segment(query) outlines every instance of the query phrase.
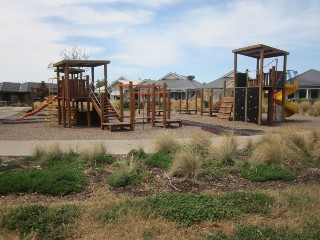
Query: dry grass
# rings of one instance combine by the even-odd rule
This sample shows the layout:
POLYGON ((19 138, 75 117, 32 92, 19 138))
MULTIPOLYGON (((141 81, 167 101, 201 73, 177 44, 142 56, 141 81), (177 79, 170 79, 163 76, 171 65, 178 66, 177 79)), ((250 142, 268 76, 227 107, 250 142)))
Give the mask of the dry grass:
POLYGON ((175 138, 173 134, 168 131, 166 131, 157 136, 157 137, 155 140, 155 150, 158 151, 165 151, 172 152, 176 150, 179 146, 179 144, 175 138))
POLYGON ((190 149, 200 156, 202 157, 206 157, 210 152, 210 150, 212 146, 210 138, 208 134, 202 131, 194 131, 192 134, 192 136, 190 142, 190 149))
POLYGON ((282 159, 286 158, 285 151, 285 147, 280 136, 276 135, 269 134, 265 134, 261 139, 255 146, 251 157, 248 159, 250 163, 255 164, 264 164, 281 163, 282 159))
POLYGON ((93 146, 90 148, 84 149, 81 153, 81 157, 85 164, 86 164, 89 166, 95 167, 97 164, 97 159, 101 156, 106 154, 107 152, 103 143, 98 143, 97 145, 93 146))
POLYGON ((311 107, 311 106, 310 102, 306 101, 304 101, 298 104, 298 109, 299 113, 304 115, 308 113, 310 111, 311 107))
POLYGON ((234 161, 235 158, 237 153, 238 143, 233 133, 229 133, 231 134, 224 135, 221 143, 219 147, 212 150, 213 158, 225 165, 233 165, 234 161))
POLYGON ((273 206, 273 210, 270 215, 271 221, 270 221, 265 217, 256 225, 264 226, 268 226, 272 228, 285 228, 287 227, 292 230, 301 231, 304 226, 309 223, 320 221, 320 200, 319 196, 320 192, 320 185, 294 185, 296 186, 291 186, 282 191, 276 190, 267 190, 268 194, 272 196, 276 199, 276 204, 273 206))
POLYGON ((315 101, 309 111, 309 115, 312 116, 316 117, 320 116, 320 101, 316 101, 316 103, 315 101))
POLYGON ((198 174, 199 174, 201 167, 201 162, 200 158, 194 151, 183 148, 176 155, 172 166, 168 174, 169 177, 177 176, 187 178, 196 179, 198 174))
POLYGON ((295 130, 296 129, 288 128, 283 130, 282 130, 280 135, 266 134, 254 145, 252 155, 248 160, 253 164, 270 164, 275 163, 284 165, 291 168, 296 169, 304 168, 305 164, 305 160, 310 157, 319 157, 320 133, 317 129, 309 133, 300 133, 295 130))

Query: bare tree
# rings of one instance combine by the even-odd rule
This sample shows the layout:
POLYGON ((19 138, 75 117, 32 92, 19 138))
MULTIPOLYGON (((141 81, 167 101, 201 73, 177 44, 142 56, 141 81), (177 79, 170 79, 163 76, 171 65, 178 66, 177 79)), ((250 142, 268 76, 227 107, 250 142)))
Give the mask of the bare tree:
POLYGON ((89 55, 86 53, 86 49, 84 48, 82 48, 82 49, 76 46, 74 46, 70 49, 65 49, 61 50, 60 55, 63 61, 64 60, 87 60, 89 59, 89 55))
MULTIPOLYGON (((70 49, 66 49, 66 48, 60 51, 60 54, 59 54, 63 61, 64 60, 88 60, 89 58, 89 54, 87 53, 85 48, 80 48, 76 46, 74 46, 70 49)), ((53 62, 50 62, 47 67, 48 69, 52 69, 53 67, 53 62)))

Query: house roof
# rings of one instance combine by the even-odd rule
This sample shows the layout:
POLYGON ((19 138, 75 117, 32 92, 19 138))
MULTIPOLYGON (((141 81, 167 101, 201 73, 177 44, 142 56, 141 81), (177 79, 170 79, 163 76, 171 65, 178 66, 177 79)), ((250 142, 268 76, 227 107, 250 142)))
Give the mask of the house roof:
POLYGON ((1 82, 0 85, 0 92, 19 92, 20 88, 20 83, 6 82, 1 82))
POLYGON ((298 81, 299 85, 299 87, 320 87, 320 71, 314 70, 315 69, 311 69, 297 76, 287 80, 288 83, 293 83, 294 81, 298 81))
POLYGON ((262 44, 259 44, 251 46, 235 49, 231 52, 259 59, 260 58, 260 54, 262 49, 264 50, 264 58, 276 57, 280 56, 289 55, 289 52, 288 52, 275 48, 262 44))
POLYGON ((169 72, 171 73, 169 73, 157 81, 156 80, 156 84, 162 84, 166 83, 167 84, 167 88, 174 91, 185 91, 188 89, 196 89, 201 88, 204 86, 201 83, 195 80, 194 81, 194 76, 185 76, 175 73, 169 72))
MULTIPOLYGON (((38 82, 29 82, 21 83, 5 82, 1 82, 0 85, 0 92, 31 92, 31 89, 34 88, 38 88, 40 83, 38 82)), ((46 84, 47 87, 52 86, 56 91, 57 87, 57 84, 47 83, 46 84)))
POLYGON ((223 84, 226 79, 227 83, 234 80, 234 71, 230 71, 230 72, 219 78, 213 81, 208 83, 203 86, 205 88, 222 88, 223 84))

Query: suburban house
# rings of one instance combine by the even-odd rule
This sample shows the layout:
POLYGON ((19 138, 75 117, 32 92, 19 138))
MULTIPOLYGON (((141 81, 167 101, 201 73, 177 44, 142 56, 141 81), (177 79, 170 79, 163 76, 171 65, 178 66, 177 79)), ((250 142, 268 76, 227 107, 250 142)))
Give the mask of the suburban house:
POLYGON ((166 83, 167 85, 167 89, 171 91, 171 98, 177 100, 182 100, 186 99, 186 92, 188 89, 188 98, 192 98, 195 94, 197 89, 199 89, 203 87, 204 86, 200 82, 196 81, 194 76, 185 76, 175 73, 171 72, 166 75, 154 83, 158 84, 162 84, 166 83))
POLYGON ((216 100, 220 98, 220 97, 223 93, 223 86, 225 81, 226 83, 226 87, 227 91, 226 94, 228 95, 233 90, 234 76, 234 71, 230 71, 230 72, 219 78, 213 81, 203 85, 203 88, 206 89, 213 89, 213 100, 216 100))
POLYGON ((293 94, 289 95, 288 98, 291 99, 316 99, 320 98, 320 71, 319 71, 312 69, 305 72, 287 80, 287 83, 294 83, 294 81, 298 81, 299 86, 299 90, 293 94))
MULTIPOLYGON (((27 103, 31 101, 32 92, 33 90, 35 94, 40 83, 38 82, 12 83, 14 82, 1 82, 0 85, 0 101, 4 101, 8 102, 13 101, 17 101, 27 103)), ((51 87, 52 91, 52 95, 57 93, 57 84, 51 84, 45 83, 47 88, 51 87)))

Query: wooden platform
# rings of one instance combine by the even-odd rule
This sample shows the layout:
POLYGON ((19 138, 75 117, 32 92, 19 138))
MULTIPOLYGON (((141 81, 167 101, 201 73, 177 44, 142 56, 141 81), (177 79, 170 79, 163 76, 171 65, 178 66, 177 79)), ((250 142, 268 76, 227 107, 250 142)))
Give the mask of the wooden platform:
MULTIPOLYGON (((182 127, 182 120, 172 119, 167 119, 166 122, 166 127, 170 127, 173 124, 178 124, 178 127, 182 127)), ((159 123, 163 124, 163 121, 161 120, 154 120, 153 123, 153 127, 157 126, 155 125, 159 123)))
POLYGON ((182 110, 179 110, 181 114, 183 112, 187 114, 191 114, 193 111, 195 115, 197 112, 197 110, 195 109, 187 109, 189 110, 185 109, 180 109, 182 110))
POLYGON ((109 128, 108 129, 112 132, 115 129, 125 129, 127 126, 131 132, 132 131, 134 130, 133 125, 133 124, 126 122, 118 122, 116 123, 104 123, 102 124, 102 128, 103 130, 105 126, 109 128))
POLYGON ((141 116, 135 118, 135 122, 137 122, 137 120, 142 120, 143 123, 147 122, 151 122, 152 117, 151 116, 147 117, 139 117, 141 116))

